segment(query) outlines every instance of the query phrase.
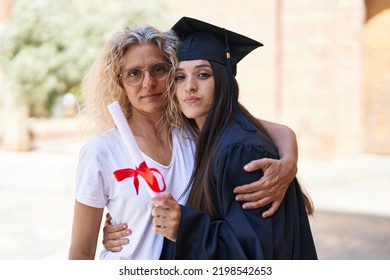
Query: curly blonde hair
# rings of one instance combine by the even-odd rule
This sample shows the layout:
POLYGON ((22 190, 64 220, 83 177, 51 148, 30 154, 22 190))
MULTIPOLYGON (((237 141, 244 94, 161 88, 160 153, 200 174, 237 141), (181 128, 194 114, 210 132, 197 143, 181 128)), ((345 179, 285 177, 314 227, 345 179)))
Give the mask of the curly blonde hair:
POLYGON ((184 115, 181 111, 179 105, 179 103, 176 96, 176 90, 174 78, 174 72, 173 72, 169 79, 173 81, 168 88, 166 92, 164 111, 164 113, 163 118, 168 121, 170 127, 178 128, 181 132, 184 129, 185 123, 187 119, 186 119, 184 115))
MULTIPOLYGON (((146 42, 152 42, 159 48, 165 58, 173 67, 177 64, 176 52, 180 41, 173 31, 162 32, 155 28, 147 25, 141 26, 126 27, 123 31, 114 34, 112 37, 105 45, 98 55, 89 72, 85 77, 83 81, 83 95, 80 104, 80 113, 85 119, 92 130, 97 133, 103 132, 115 127, 115 125, 109 112, 106 106, 115 101, 118 101, 127 119, 131 117, 132 111, 132 107, 128 99, 119 77, 121 67, 124 62, 123 58, 127 50, 130 46, 146 42)), ((168 80, 168 88, 172 88, 173 79, 171 79, 172 75, 171 73, 168 80)), ((170 70, 174 73, 174 67, 170 70)))

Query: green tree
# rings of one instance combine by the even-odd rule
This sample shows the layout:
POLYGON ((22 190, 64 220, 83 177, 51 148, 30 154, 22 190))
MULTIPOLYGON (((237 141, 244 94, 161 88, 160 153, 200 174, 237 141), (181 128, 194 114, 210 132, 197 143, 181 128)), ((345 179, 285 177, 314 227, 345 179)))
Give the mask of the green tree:
POLYGON ((12 17, 2 28, 0 35, 1 48, 0 55, 0 67, 3 71, 9 87, 13 94, 28 105, 31 116, 50 116, 50 109, 57 97, 69 92, 79 95, 81 82, 102 44, 111 35, 126 25, 146 23, 154 25, 163 24, 166 6, 160 1, 118 0, 54 0, 16 0, 12 17))

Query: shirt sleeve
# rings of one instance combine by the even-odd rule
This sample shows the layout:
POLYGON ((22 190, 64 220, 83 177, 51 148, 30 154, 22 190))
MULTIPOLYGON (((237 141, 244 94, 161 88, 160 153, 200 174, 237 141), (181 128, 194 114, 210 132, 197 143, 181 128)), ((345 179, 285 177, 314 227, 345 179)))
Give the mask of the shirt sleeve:
POLYGON ((78 164, 76 174, 76 200, 82 203, 92 207, 100 208, 104 208, 107 202, 108 197, 105 193, 105 189, 104 170, 102 163, 98 155, 98 152, 93 149, 89 147, 83 147, 80 152, 78 164))

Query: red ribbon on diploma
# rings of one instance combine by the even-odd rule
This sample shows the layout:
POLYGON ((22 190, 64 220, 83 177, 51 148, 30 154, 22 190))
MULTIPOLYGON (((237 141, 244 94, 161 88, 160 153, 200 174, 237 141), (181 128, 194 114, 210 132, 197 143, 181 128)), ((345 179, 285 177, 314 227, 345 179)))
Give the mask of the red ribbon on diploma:
POLYGON ((117 181, 119 182, 127 178, 134 177, 134 186, 137 194, 138 196, 139 190, 139 184, 138 175, 142 176, 150 188, 152 190, 157 193, 166 191, 166 184, 164 179, 161 173, 158 169, 154 168, 148 168, 145 162, 146 161, 143 161, 138 168, 134 169, 129 168, 117 170, 113 173, 117 181), (162 177, 163 183, 164 184, 163 189, 160 190, 157 179, 156 178, 152 171, 156 172, 162 177))

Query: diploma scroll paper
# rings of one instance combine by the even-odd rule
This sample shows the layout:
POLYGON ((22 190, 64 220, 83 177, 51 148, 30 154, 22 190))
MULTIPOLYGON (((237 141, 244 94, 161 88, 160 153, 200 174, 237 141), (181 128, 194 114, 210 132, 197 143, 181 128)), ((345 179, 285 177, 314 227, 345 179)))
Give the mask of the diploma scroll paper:
POLYGON ((134 177, 134 184, 138 195, 138 188, 139 182, 137 176, 140 175, 145 180, 148 185, 147 189, 151 197, 155 197, 166 189, 166 185, 163 177, 159 170, 155 168, 148 168, 132 132, 127 122, 120 106, 117 101, 116 101, 107 106, 109 111, 131 157, 137 165, 135 169, 128 168, 115 171, 114 174, 117 180, 120 181, 126 178, 134 177), (159 174, 161 176, 163 183, 163 187, 161 190, 158 184, 155 174, 159 174))

